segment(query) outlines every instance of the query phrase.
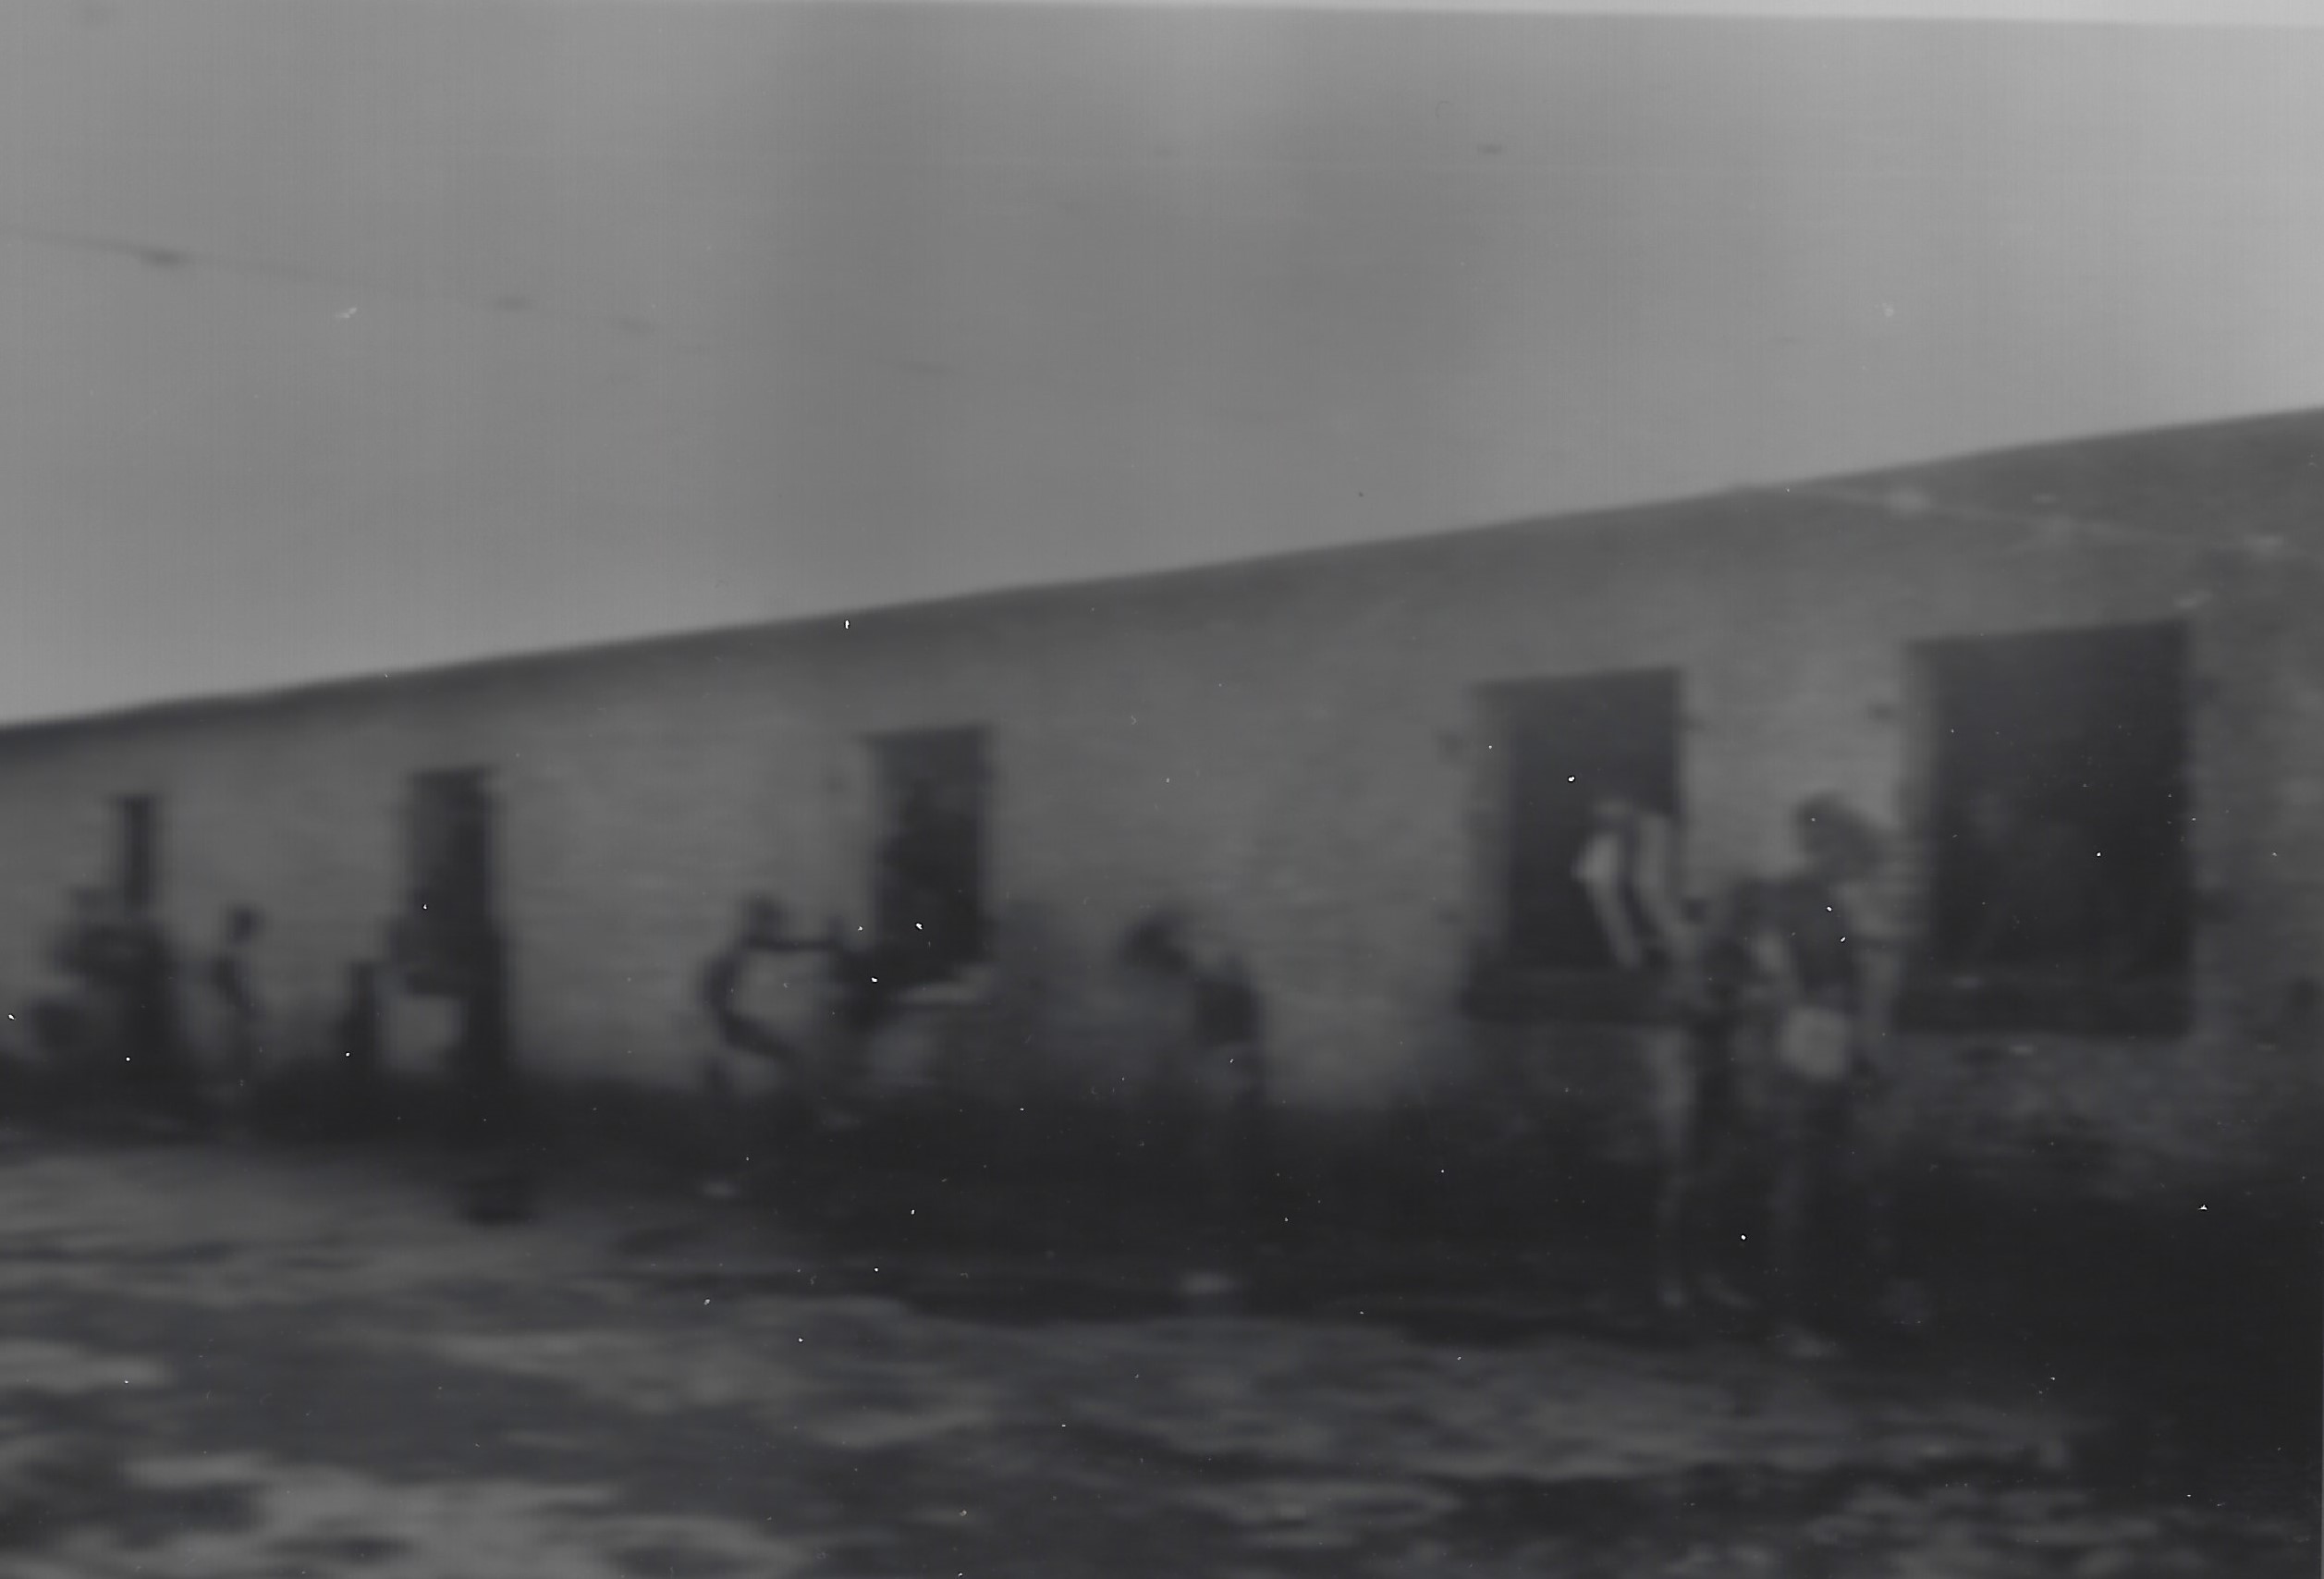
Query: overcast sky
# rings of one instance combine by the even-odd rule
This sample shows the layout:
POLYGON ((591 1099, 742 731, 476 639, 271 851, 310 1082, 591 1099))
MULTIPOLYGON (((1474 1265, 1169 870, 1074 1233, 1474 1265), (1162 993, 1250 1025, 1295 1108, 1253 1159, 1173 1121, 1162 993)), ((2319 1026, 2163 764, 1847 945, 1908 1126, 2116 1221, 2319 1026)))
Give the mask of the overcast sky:
MULTIPOLYGON (((6 0, 0 30, 0 717, 1479 523, 2125 427, 2324 403, 2324 31, 1274 10, 779 5, 755 0, 6 0)), ((2161 15, 2163 4, 2061 4, 2062 14, 2161 15)))

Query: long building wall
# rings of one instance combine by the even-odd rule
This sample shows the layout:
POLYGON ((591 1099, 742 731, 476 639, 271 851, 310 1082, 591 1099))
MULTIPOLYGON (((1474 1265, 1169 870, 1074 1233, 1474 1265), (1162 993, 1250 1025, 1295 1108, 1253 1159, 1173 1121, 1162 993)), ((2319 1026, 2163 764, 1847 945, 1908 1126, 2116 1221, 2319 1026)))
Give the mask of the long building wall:
POLYGON ((1906 1057, 1909 1101, 1933 1144, 2016 1161, 2093 1133, 2111 1140, 2100 1184, 2131 1187, 2157 1167, 2185 1176, 2285 1156, 2313 1080, 2297 1053, 2261 1050, 2289 994, 2319 965, 2314 833, 2293 807, 2318 783, 2312 661, 2292 646, 2314 587, 2288 572, 2180 547, 2028 550, 2024 532, 1845 508, 1756 501, 1635 533, 1445 545, 1445 552, 1280 567, 1229 583, 1170 585, 1082 608, 1029 602, 1012 619, 868 625, 860 638, 877 652, 839 670, 834 712, 874 727, 981 720, 994 728, 1001 766, 998 881, 1003 910, 1040 927, 1069 984, 1099 975, 1097 952, 1140 904, 1185 898, 1219 913, 1252 949, 1276 1007, 1286 1085, 1310 1102, 1518 1085, 1530 1102, 1566 1103, 1636 1139, 1635 1066, 1621 1035, 1477 1030, 1456 1009, 1468 944, 1481 919, 1474 807, 1481 760, 1474 688, 1493 680, 1671 664, 1683 671, 1692 865, 1706 878, 1783 863, 1788 811, 1805 793, 1835 788, 1895 822, 1906 792, 1909 644, 1929 638, 2185 618, 2196 639, 2193 709, 2196 865, 2207 918, 2198 937, 2196 1034, 2122 1042, 2051 1036, 1926 1039, 1906 1057))
MULTIPOLYGON (((1301 1107, 1366 1106, 1401 1095, 1529 1103, 1584 1144, 1619 1152, 1637 1136, 1634 1062, 1621 1034, 1476 1027, 1458 1009, 1464 968, 1485 916, 1478 784, 1492 770, 1477 688, 1497 681, 1667 666, 1682 671, 1690 869, 1703 881, 1784 863, 1789 810, 1805 793, 1834 789, 1896 824, 1911 791, 1909 649, 1923 639, 2177 618, 2194 632, 2195 848, 2202 901, 2196 1033, 2173 1039, 1961 1038, 1916 1042, 1903 1063, 1921 1141, 1953 1156, 2024 1164, 2062 1133, 2104 1137, 2098 1188, 2280 1167, 2314 1115, 2315 1056, 2277 1045, 2281 1007, 2324 967, 2324 668, 2314 569, 2171 545, 2042 546, 2024 530, 1809 496, 1760 495, 1547 531, 1471 535, 1085 590, 1035 593, 11 735, 0 741, 0 850, 11 892, 0 913, 0 991, 19 1007, 42 987, 42 952, 70 888, 105 876, 113 796, 151 791, 163 802, 162 911, 183 944, 203 945, 226 904, 252 901, 270 914, 261 975, 287 1050, 318 1049, 349 960, 375 956, 402 895, 400 809, 408 776, 432 767, 489 766, 496 788, 501 909, 514 949, 521 1054, 537 1071, 672 1085, 692 1081, 708 1046, 691 985, 743 893, 770 888, 807 918, 868 918, 869 735, 958 724, 988 729, 993 767, 989 907, 997 922, 993 1024, 953 1078, 1119 1092, 1137 1078, 1153 1030, 1107 960, 1125 924, 1166 899, 1205 910, 1242 939, 1268 993, 1282 1096, 1301 1107)), ((394 1057, 423 1068, 445 1034, 425 1004, 397 1004, 394 1057)))

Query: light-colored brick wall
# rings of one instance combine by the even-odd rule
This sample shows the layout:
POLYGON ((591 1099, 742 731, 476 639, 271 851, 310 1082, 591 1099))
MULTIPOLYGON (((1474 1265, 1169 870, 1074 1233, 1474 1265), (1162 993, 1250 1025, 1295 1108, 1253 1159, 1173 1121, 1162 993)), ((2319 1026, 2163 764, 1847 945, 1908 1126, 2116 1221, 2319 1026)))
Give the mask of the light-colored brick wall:
MULTIPOLYGON (((743 655, 640 651, 559 666, 421 681, 0 744, 0 814, 13 894, 0 912, 0 989, 18 1006, 47 985, 42 950, 70 887, 102 880, 109 870, 112 796, 151 790, 162 801, 162 914, 190 961, 208 947, 226 906, 253 901, 270 920, 254 957, 258 984, 283 1053, 313 1052, 340 1005, 349 961, 379 958, 404 894, 402 805, 410 775, 441 766, 488 766, 498 807, 497 885, 526 1054, 544 1069, 662 1081, 691 1080, 705 1046, 691 1001, 693 973, 751 889, 810 884, 823 846, 801 765, 820 744, 801 698, 805 681, 778 643, 743 655)), ((391 1000, 391 1059, 424 1071, 450 1034, 441 1004, 391 1000)), ((185 998, 198 1032, 203 996, 189 976, 185 998)))
MULTIPOLYGON (((771 888, 808 919, 867 920, 869 734, 969 723, 989 728, 994 778, 990 866, 1002 1024, 954 1077, 992 1086, 1021 1078, 1109 1093, 1134 1083, 1153 1030, 1109 959, 1125 924, 1161 900, 1195 904, 1241 937, 1268 994, 1281 1096, 1303 1107, 1367 1106, 1404 1092, 1472 1098, 1512 1078, 1617 1152, 1637 1134, 1633 1063, 1620 1036, 1479 1031, 1455 1007, 1468 949, 1483 918, 1474 809, 1486 756, 1475 688, 1498 680, 1669 665, 1683 673, 1690 870, 1702 881, 1785 863, 1789 809, 1807 792, 1836 789, 1894 824, 1905 804, 1909 646, 1923 639, 2183 617, 2195 630, 2196 863, 2216 912, 2198 941, 2199 1029, 2178 1041, 1915 1042, 1905 1072, 1920 1142, 1971 1160, 2020 1161, 2061 1123, 2095 1126, 2111 1148, 2103 1187, 2128 1187, 2158 1167, 2187 1180, 2281 1160, 2315 1098, 2314 1057, 2264 1045, 2269 1018, 2296 979, 2324 971, 2324 675, 2313 576, 2168 544, 2031 547, 2025 531, 1801 496, 1757 495, 1564 529, 1466 536, 1093 590, 1021 594, 0 740, 0 850, 12 887, 0 916, 0 990, 17 1006, 40 986, 40 949, 67 887, 103 875, 111 795, 149 789, 164 798, 164 912, 183 940, 205 944, 224 905, 248 899, 270 912, 261 983, 291 1047, 312 1047, 336 1001, 346 961, 375 953, 400 896, 399 804, 408 775, 434 765, 489 765, 500 805, 502 912, 513 943, 521 1054, 537 1071, 684 1084, 709 1048, 691 986, 741 894, 771 888)), ((396 1058, 424 1064, 444 1030, 399 1008, 396 1058)))

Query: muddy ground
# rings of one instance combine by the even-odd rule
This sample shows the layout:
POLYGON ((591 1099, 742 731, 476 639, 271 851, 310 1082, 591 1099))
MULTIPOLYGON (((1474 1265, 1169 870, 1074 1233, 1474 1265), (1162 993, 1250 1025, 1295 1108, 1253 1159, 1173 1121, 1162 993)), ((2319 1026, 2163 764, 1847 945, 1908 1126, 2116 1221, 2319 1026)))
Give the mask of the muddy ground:
POLYGON ((1821 1365, 1781 1359, 1745 1329, 1671 1328, 1595 1250, 1417 1246, 1320 1230, 1265 1260, 1242 1306, 1188 1309, 1168 1247, 1027 1230, 1025 1201, 986 1203, 1017 1234, 959 1232, 962 1187, 903 1174, 853 1181, 841 1212, 575 1177, 550 1180, 534 1221, 482 1229, 456 1217, 442 1160, 419 1152, 82 1141, 23 1134, 0 1147, 0 1574, 493 1579, 501 1575, 2312 1575, 2318 1568, 2314 1398, 2271 1415, 2183 1347, 2075 1341, 2072 1327, 1869 1346, 1821 1365))

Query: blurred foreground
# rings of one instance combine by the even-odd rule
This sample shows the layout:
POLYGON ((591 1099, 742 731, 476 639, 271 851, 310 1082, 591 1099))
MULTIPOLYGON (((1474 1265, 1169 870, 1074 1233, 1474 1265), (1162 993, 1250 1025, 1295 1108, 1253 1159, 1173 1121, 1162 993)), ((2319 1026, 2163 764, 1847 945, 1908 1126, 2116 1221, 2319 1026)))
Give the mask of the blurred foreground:
MULTIPOLYGON (((818 1224, 764 1204, 716 1205, 672 1191, 553 1180, 538 1221, 487 1230, 459 1222, 432 1160, 385 1149, 336 1155, 12 1137, 0 1157, 0 1573, 15 1576, 427 1576, 1101 1574, 2312 1574, 2318 1569, 2316 1464, 2298 1446, 2216 1429, 2193 1449, 2159 1445, 2143 1362, 2069 1368, 2074 1345, 1925 1345, 1817 1365, 1787 1362, 1740 1338, 1660 1330, 1587 1267, 1514 1255, 1423 1267, 1352 1239, 1290 1253, 1239 1312, 1188 1310, 1171 1257, 1091 1249, 971 1250, 948 1234, 818 1224)), ((875 1217, 891 1226, 924 1221, 900 1180, 875 1217)))

